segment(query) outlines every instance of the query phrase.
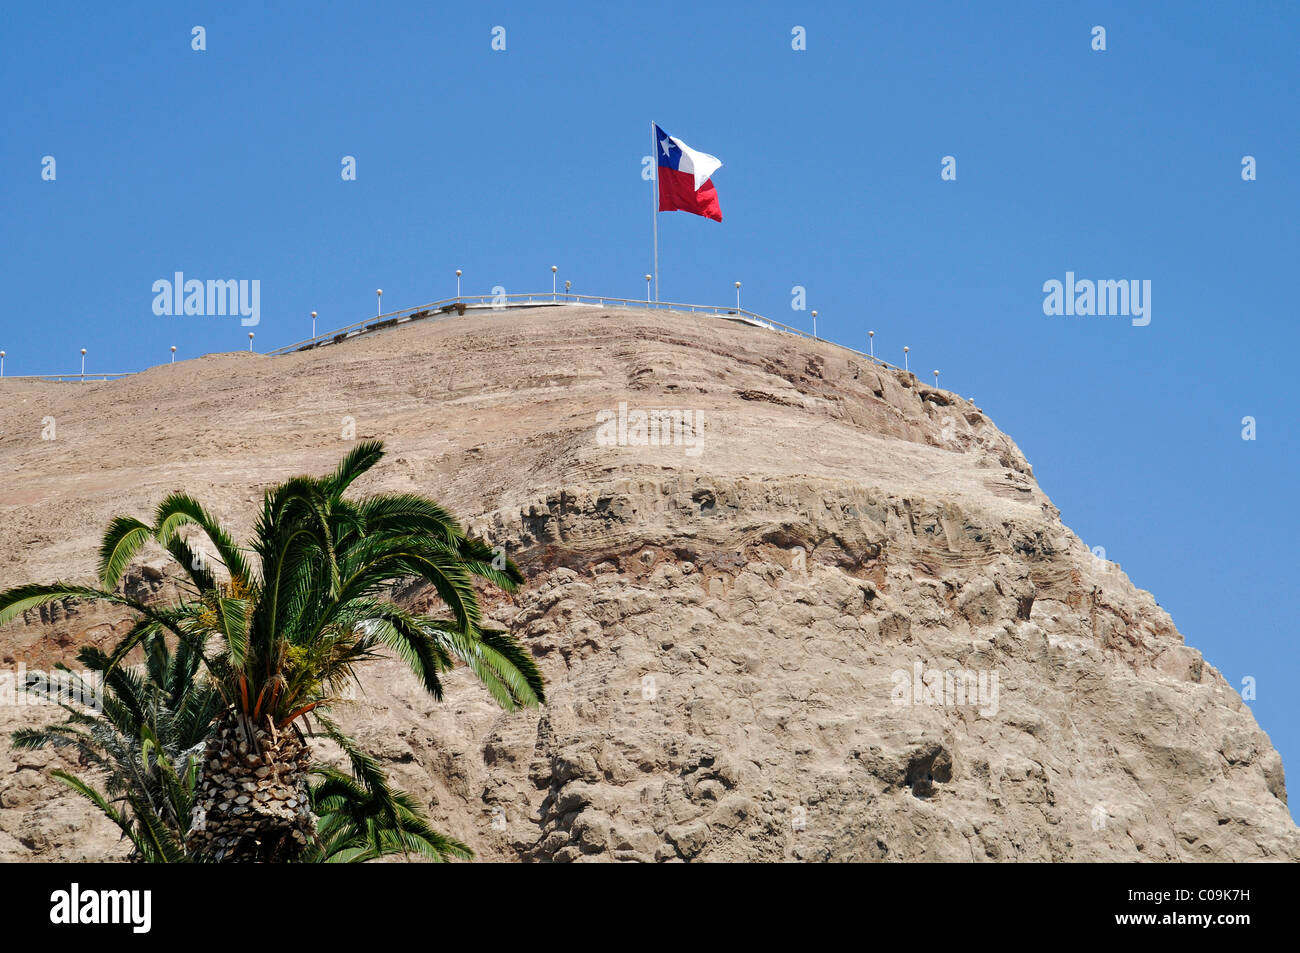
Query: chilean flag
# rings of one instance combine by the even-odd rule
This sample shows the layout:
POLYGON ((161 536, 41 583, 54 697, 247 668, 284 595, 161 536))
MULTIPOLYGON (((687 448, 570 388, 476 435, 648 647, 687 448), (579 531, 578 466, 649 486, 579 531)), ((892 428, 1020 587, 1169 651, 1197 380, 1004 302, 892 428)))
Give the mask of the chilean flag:
POLYGON ((692 149, 679 139, 669 136, 656 124, 654 128, 657 147, 659 211, 681 210, 721 222, 722 216, 716 191, 709 177, 723 164, 715 157, 692 149))

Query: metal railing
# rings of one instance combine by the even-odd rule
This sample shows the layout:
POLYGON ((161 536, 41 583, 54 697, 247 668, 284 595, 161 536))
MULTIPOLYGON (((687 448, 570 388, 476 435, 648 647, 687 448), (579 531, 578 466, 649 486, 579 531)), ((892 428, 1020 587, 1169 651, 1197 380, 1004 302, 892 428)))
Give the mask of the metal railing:
MULTIPOLYGON (((707 305, 552 292, 540 294, 464 295, 386 313, 271 350, 266 354, 275 356, 331 345, 365 334, 401 326, 414 321, 449 319, 470 310, 494 312, 517 308, 581 305, 600 307, 617 307, 711 315, 826 344, 853 354, 876 365, 895 370, 903 369, 866 352, 829 341, 802 330, 738 307, 707 305)), ((10 375, 0 380, 40 380, 54 382, 79 381, 104 381, 128 376, 134 372, 10 375)))
POLYGON ((272 350, 268 354, 279 355, 334 344, 374 331, 385 330, 418 320, 442 320, 461 315, 462 309, 501 311, 512 308, 575 305, 606 306, 703 314, 733 319, 739 318, 751 325, 816 341, 847 351, 880 366, 896 370, 901 368, 868 353, 835 343, 745 309, 734 307, 575 294, 561 292, 557 293, 535 293, 464 295, 383 314, 272 350))
POLYGON ((132 375, 139 372, 86 372, 88 373, 55 374, 4 375, 0 380, 36 380, 54 382, 81 381, 86 382, 110 380, 132 375))

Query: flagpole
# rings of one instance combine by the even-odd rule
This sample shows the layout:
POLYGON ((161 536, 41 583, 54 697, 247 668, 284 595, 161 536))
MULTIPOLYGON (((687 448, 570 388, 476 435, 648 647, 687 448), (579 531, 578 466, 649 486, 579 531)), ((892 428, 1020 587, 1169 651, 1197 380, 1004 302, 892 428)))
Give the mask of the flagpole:
POLYGON ((652 120, 651 127, 652 150, 651 155, 654 171, 654 190, 652 194, 652 212, 654 252, 654 293, 655 303, 659 301, 658 280, 658 252, 657 229, 657 217, 659 197, 658 166, 658 146, 656 132, 656 123, 652 120))

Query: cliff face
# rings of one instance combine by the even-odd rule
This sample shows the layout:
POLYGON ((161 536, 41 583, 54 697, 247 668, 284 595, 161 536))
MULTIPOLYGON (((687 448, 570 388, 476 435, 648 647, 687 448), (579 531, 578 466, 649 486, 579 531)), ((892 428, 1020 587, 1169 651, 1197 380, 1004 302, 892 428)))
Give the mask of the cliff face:
MULTIPOLYGON (((492 619, 527 637, 551 685, 543 712, 503 715, 463 671, 452 676, 447 700, 434 704, 393 661, 378 662, 340 718, 386 761, 397 782, 431 802, 434 821, 488 859, 909 860, 1300 860, 1300 834, 1286 812, 1282 762, 1236 692, 1181 638, 1167 614, 1064 527, 1014 443, 970 402, 834 348, 719 319, 583 307, 464 316, 280 358, 231 353, 163 367, 111 384, 56 385, 4 382, 0 447, 8 474, 0 494, 0 584, 92 576, 98 533, 117 512, 148 514, 167 491, 185 487, 245 534, 263 488, 295 473, 329 471, 354 436, 384 438, 390 454, 360 490, 418 490, 442 500, 525 567, 530 583, 513 599, 493 602, 492 619), (43 418, 55 418, 56 439, 41 440, 43 418)), ((0 860, 121 856, 115 832, 44 775, 59 756, 16 752, 0 745, 0 860)), ((69 604, 0 629, 4 670, 70 657, 76 642, 112 640, 123 616, 69 604)), ((127 585, 162 599, 172 588, 161 558, 134 571, 127 585)), ((47 709, 1 706, 0 731, 52 716, 47 709)))

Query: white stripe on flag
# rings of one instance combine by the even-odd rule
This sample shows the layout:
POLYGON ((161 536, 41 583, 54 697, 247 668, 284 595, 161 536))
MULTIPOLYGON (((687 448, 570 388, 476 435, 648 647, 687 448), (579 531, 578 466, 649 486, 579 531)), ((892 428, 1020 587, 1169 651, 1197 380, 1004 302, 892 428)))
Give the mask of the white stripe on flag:
POLYGON ((669 137, 681 149, 682 155, 679 161, 679 171, 693 174, 696 192, 700 189, 722 165, 721 161, 714 156, 694 150, 677 137, 669 137))

